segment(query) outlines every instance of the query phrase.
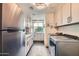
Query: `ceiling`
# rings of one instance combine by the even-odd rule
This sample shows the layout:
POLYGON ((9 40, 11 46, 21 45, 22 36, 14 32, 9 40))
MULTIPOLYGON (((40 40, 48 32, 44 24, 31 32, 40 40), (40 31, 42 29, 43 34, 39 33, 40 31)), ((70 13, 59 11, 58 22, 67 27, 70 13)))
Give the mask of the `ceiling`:
POLYGON ((49 6, 47 8, 39 10, 39 9, 34 8, 34 5, 31 3, 18 3, 18 4, 22 9, 23 13, 26 15, 35 14, 39 14, 51 12, 55 12, 56 7, 60 6, 62 4, 58 3, 49 3, 49 6))

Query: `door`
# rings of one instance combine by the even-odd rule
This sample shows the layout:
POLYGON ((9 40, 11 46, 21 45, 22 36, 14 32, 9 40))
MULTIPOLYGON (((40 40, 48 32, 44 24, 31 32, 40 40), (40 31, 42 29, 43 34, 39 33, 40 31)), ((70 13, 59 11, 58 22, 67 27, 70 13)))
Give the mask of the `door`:
POLYGON ((72 3, 72 23, 79 22, 79 3, 72 3))
POLYGON ((44 22, 39 22, 41 21, 33 23, 34 27, 34 41, 44 41, 44 22))
POLYGON ((63 20, 63 25, 68 24, 68 17, 70 17, 70 4, 68 3, 66 4, 65 5, 64 3, 62 12, 63 20))

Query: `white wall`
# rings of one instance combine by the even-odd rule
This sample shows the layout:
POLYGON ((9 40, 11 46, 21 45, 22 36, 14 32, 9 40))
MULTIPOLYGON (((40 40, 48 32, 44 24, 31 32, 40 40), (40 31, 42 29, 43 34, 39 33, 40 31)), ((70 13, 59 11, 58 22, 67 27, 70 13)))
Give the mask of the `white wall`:
POLYGON ((72 25, 68 26, 60 27, 58 31, 63 33, 72 35, 79 36, 79 24, 75 24, 77 25, 72 25))
POLYGON ((44 40, 45 46, 48 46, 49 42, 49 40, 48 39, 50 38, 48 38, 49 34, 54 34, 56 31, 57 30, 52 27, 56 25, 55 24, 54 13, 47 13, 45 17, 45 36, 44 40), (48 23, 49 25, 50 26, 47 25, 48 23))

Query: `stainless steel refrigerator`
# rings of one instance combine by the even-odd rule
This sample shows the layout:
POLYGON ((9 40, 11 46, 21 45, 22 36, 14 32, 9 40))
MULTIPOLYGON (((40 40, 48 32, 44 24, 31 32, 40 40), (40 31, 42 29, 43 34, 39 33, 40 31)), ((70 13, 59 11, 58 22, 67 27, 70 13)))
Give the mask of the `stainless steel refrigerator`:
POLYGON ((21 12, 19 8, 18 9, 18 5, 16 8, 16 4, 11 4, 3 3, 5 4, 0 4, 0 56, 17 56, 17 54, 18 54, 20 49, 25 45, 23 45, 24 43, 24 32, 23 32, 24 30, 23 26, 22 29, 20 25, 22 25, 20 22, 21 18, 20 20, 21 17, 20 12, 21 12), (21 34, 23 33, 23 36, 21 34), (18 11, 16 10, 19 9, 18 11), (14 9, 15 8, 17 9, 14 9))

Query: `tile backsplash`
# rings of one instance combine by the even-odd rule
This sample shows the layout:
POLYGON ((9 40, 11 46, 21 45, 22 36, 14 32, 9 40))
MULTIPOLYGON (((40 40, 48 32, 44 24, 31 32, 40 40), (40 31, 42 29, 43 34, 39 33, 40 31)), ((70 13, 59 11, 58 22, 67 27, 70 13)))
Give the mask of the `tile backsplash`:
POLYGON ((64 26, 59 28, 58 31, 59 32, 63 32, 61 33, 67 34, 74 35, 79 37, 79 24, 75 24, 75 25, 64 26))

